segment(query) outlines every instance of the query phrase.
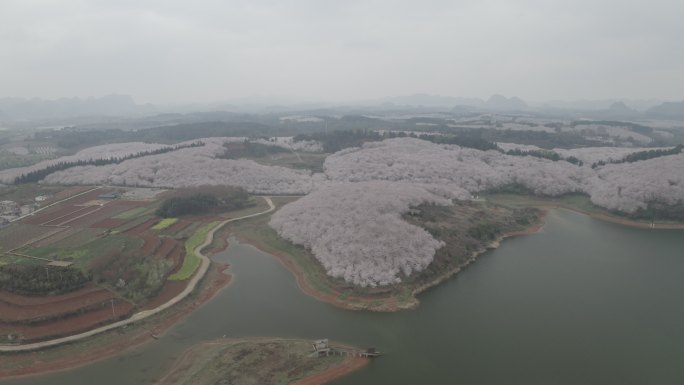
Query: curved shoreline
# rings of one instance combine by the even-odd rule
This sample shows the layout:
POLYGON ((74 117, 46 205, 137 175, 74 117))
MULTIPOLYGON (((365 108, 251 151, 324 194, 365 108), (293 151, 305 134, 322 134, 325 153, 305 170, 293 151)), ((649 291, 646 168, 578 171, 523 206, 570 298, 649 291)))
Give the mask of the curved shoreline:
POLYGON ((605 213, 592 213, 569 205, 561 204, 549 204, 547 205, 541 205, 535 206, 544 209, 564 209, 588 216, 595 219, 603 221, 622 225, 635 228, 659 230, 684 230, 684 223, 674 223, 676 222, 668 223, 658 222, 650 223, 621 217, 613 214, 605 213))
POLYGON ((435 279, 414 289, 412 293, 415 299, 415 304, 414 308, 418 306, 420 302, 417 298, 417 295, 446 281, 466 267, 477 260, 477 258, 486 252, 498 248, 504 239, 514 237, 528 235, 532 235, 540 232, 546 224, 547 210, 542 210, 538 219, 538 223, 524 230, 521 230, 505 233, 498 237, 483 248, 472 253, 470 258, 464 263, 459 265, 439 276, 435 277, 435 279))
MULTIPOLYGON (((347 303, 332 295, 319 292, 310 285, 296 263, 284 252, 274 253, 267 247, 260 246, 250 239, 242 237, 235 237, 239 240, 275 257, 286 269, 295 275, 296 283, 302 292, 317 299, 339 307, 354 310, 363 309, 362 304, 380 300, 374 297, 352 297, 356 299, 362 299, 362 303, 347 303)), ((485 252, 498 247, 503 239, 518 236, 535 234, 542 230, 546 223, 546 216, 549 209, 564 209, 588 216, 598 220, 604 219, 583 211, 560 205, 535 205, 543 211, 539 218, 539 222, 525 230, 512 232, 504 234, 484 248, 474 253, 467 263, 460 265, 429 282, 414 289, 412 294, 416 295, 438 285, 459 272, 485 252)), ((149 333, 142 333, 132 337, 133 345, 129 345, 130 339, 126 344, 122 344, 120 350, 111 351, 119 347, 110 345, 104 348, 105 352, 95 352, 92 359, 75 363, 67 361, 56 361, 50 364, 48 369, 35 371, 31 370, 24 371, 20 373, 4 375, 0 374, 0 379, 4 379, 33 376, 68 370, 87 365, 100 360, 110 358, 125 352, 130 348, 139 346, 151 341, 149 333)), ((168 325, 160 331, 160 335, 170 328, 179 320, 191 312, 198 304, 190 305, 193 309, 179 309, 179 314, 172 315, 168 320, 168 325)), ((224 287, 230 283, 216 289, 207 298, 203 298, 200 305, 206 303, 224 287)), ((636 226, 630 227, 650 228, 647 224, 637 222, 636 226)), ((630 226, 629 223, 607 220, 609 222, 630 226)), ((684 223, 673 228, 678 229, 684 229, 684 223)), ((416 298, 415 304, 409 308, 414 308, 418 306, 419 302, 416 298)), ((386 311, 391 312, 401 310, 400 307, 386 311)), ((655 229, 664 229, 662 226, 655 229)), ((273 211, 272 207, 267 212, 273 211)), ((222 227, 217 226, 216 230, 222 227)))
POLYGON ((684 222, 678 222, 674 221, 668 222, 651 222, 633 219, 618 215, 598 206, 594 206, 597 211, 592 211, 581 208, 576 205, 551 198, 546 198, 529 195, 505 194, 501 196, 494 195, 490 200, 495 203, 505 206, 526 207, 533 207, 543 209, 564 209, 588 216, 598 220, 636 228, 661 230, 684 229, 684 222), (512 202, 506 199, 509 195, 519 200, 512 202))
POLYGON ((45 341, 22 345, 0 345, 0 353, 24 352, 41 349, 78 341, 87 338, 137 322, 159 313, 175 305, 192 293, 199 282, 206 275, 212 261, 200 251, 212 243, 216 232, 218 230, 228 223, 265 214, 273 211, 275 207, 269 197, 263 197, 269 206, 267 210, 257 213, 235 218, 225 220, 211 230, 207 235, 204 242, 193 250, 201 258, 201 263, 198 269, 194 274, 182 292, 165 303, 153 309, 144 310, 134 314, 129 318, 74 335, 59 338, 45 341))
POLYGON ((497 248, 502 240, 506 238, 537 233, 544 227, 547 211, 542 209, 538 222, 527 229, 505 233, 481 249, 474 252, 467 261, 435 277, 430 281, 414 288, 411 291, 412 300, 407 303, 399 304, 396 295, 385 297, 363 296, 350 296, 342 301, 339 297, 341 293, 337 291, 331 294, 324 293, 314 288, 312 284, 307 280, 303 271, 295 260, 286 252, 275 249, 258 240, 247 237, 235 235, 239 242, 251 245, 261 251, 272 256, 283 266, 294 275, 297 286, 303 293, 321 301, 346 310, 361 310, 383 312, 396 312, 402 310, 408 310, 417 308, 420 302, 416 296, 429 289, 438 285, 456 274, 473 262, 482 254, 489 250, 497 248), (367 306, 378 301, 384 302, 387 306, 377 307, 367 306))

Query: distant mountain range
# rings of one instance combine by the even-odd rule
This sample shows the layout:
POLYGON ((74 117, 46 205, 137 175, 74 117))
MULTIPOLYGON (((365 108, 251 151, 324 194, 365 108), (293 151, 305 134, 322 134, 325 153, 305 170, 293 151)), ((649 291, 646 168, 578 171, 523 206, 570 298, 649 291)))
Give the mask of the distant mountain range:
POLYGON ((579 114, 590 118, 603 119, 636 119, 640 118, 684 120, 684 102, 664 102, 657 100, 604 100, 552 101, 533 106, 528 105, 523 99, 514 96, 509 98, 499 95, 493 95, 487 100, 476 98, 469 98, 442 96, 423 94, 415 94, 407 96, 394 97, 383 99, 384 103, 389 103, 397 107, 402 106, 442 108, 450 107, 457 111, 475 109, 502 111, 522 111, 567 114, 579 114))
POLYGON ((317 111, 322 113, 355 109, 360 111, 385 110, 404 110, 408 109, 416 111, 428 109, 446 111, 450 110, 459 112, 478 111, 496 111, 537 113, 553 116, 566 116, 570 118, 611 119, 669 119, 684 120, 684 102, 634 101, 609 100, 565 102, 555 101, 530 105, 517 96, 507 97, 496 94, 486 99, 432 95, 424 93, 351 103, 344 105, 328 103, 273 104, 273 100, 256 98, 237 100, 230 103, 190 104, 183 106, 157 106, 149 104, 137 104, 132 97, 125 95, 109 95, 98 98, 63 98, 54 100, 10 98, 0 99, 0 122, 22 124, 53 122, 61 124, 83 123, 93 119, 100 120, 118 118, 142 118, 155 120, 196 120, 202 117, 222 120, 229 116, 242 113, 286 113, 294 111, 317 111), (172 114, 193 115, 180 117, 172 114))
POLYGON ((64 98, 52 100, 38 99, 4 98, 0 100, 0 121, 32 121, 69 118, 75 117, 94 116, 110 117, 115 116, 136 116, 147 115, 155 113, 155 107, 151 105, 137 105, 132 97, 127 95, 108 95, 98 98, 64 98))
POLYGON ((651 108, 645 112, 646 117, 661 119, 667 119, 684 120, 684 101, 679 102, 666 102, 659 105, 651 108))
POLYGON ((384 103, 390 103, 397 106, 426 107, 430 107, 435 108, 440 107, 444 108, 461 107, 471 107, 484 109, 501 110, 524 110, 529 108, 523 100, 517 97, 507 98, 501 95, 493 95, 487 100, 476 98, 453 97, 424 94, 412 94, 414 95, 394 97, 383 99, 384 103))

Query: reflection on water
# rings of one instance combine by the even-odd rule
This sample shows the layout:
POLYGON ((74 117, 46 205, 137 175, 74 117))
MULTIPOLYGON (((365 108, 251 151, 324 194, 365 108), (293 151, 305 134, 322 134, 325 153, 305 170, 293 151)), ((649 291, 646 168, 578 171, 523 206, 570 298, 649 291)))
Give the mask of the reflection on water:
POLYGON ((499 249, 485 255, 455 278, 422 295, 419 309, 391 314, 343 311, 300 293, 292 276, 273 258, 247 245, 235 244, 215 259, 231 264, 235 279, 231 286, 160 339, 128 354, 72 371, 2 384, 100 384, 151 384, 184 349, 197 342, 223 336, 294 336, 314 339, 325 337, 362 346, 376 346, 387 354, 360 371, 334 383, 338 385, 374 383, 401 384, 437 383, 474 384, 669 384, 684 383, 684 309, 680 293, 684 293, 684 233, 676 231, 648 231, 609 224, 566 211, 552 211, 542 233, 506 240, 499 249))

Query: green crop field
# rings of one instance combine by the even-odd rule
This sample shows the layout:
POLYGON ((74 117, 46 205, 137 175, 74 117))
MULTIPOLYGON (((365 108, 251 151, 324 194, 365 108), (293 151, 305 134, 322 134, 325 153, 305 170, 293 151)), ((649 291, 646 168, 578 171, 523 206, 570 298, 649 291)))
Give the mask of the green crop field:
POLYGON ((121 235, 114 235, 94 240, 77 248, 39 247, 26 250, 24 254, 43 258, 73 261, 76 267, 86 270, 92 260, 100 256, 110 253, 118 253, 123 254, 137 249, 142 247, 143 241, 138 238, 121 235))
POLYGON ((156 231, 162 230, 172 225, 178 221, 178 219, 176 218, 165 218, 151 228, 154 230, 158 230, 156 231))
POLYGON ((124 212, 115 216, 114 218, 117 219, 134 219, 145 215, 153 211, 155 209, 152 207, 139 207, 137 208, 131 209, 124 212))
POLYGON ((213 222, 196 231, 185 243, 185 249, 186 253, 184 259, 183 264, 180 270, 167 278, 170 280, 186 280, 191 277, 200 265, 201 260, 194 250, 204 242, 209 232, 221 222, 213 222))

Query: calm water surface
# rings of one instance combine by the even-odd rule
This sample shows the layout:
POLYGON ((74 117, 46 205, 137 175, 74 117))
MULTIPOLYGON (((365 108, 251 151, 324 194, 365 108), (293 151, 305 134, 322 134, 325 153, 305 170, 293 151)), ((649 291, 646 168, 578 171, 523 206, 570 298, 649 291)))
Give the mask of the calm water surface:
POLYGON ((325 337, 362 346, 375 346, 387 353, 363 369, 334 383, 338 385, 357 384, 513 384, 632 385, 684 383, 684 232, 639 230, 607 223, 567 211, 551 211, 542 233, 506 240, 499 249, 486 254, 453 279, 421 295, 421 306, 416 310, 390 314, 344 311, 311 298, 299 292, 292 275, 271 257, 247 245, 234 244, 215 259, 231 263, 235 283, 156 342, 128 354, 68 372, 1 383, 5 385, 150 384, 167 369, 184 349, 198 342, 223 336, 294 336, 312 339, 325 337))

